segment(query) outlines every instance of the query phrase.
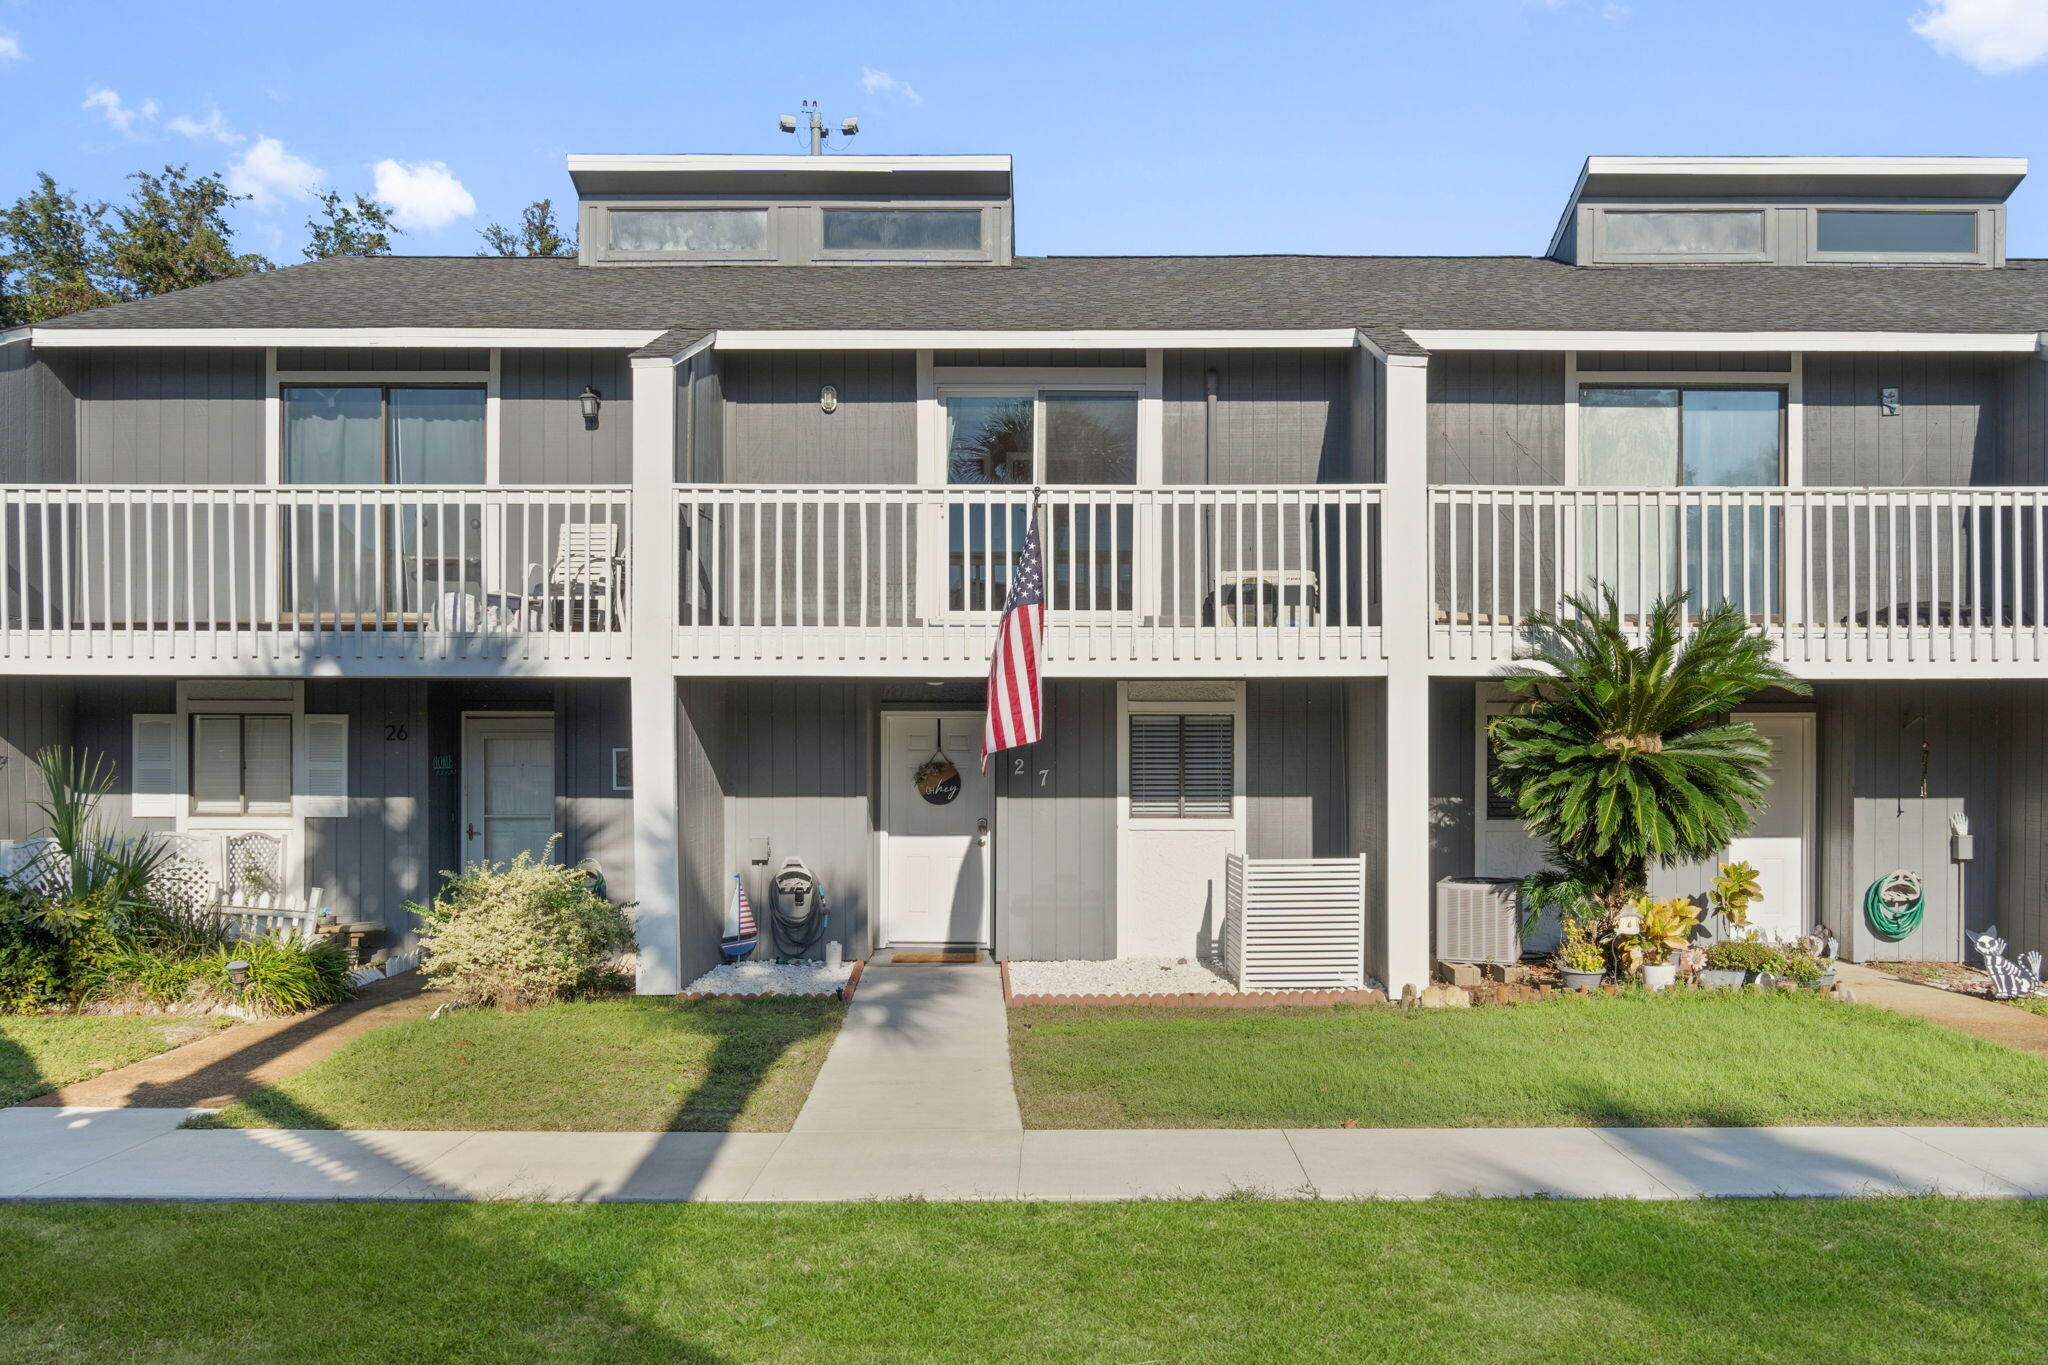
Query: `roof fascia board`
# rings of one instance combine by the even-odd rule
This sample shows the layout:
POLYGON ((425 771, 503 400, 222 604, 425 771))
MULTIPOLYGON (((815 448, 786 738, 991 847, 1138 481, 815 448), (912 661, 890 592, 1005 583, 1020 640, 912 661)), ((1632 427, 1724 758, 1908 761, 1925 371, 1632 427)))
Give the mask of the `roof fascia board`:
POLYGON ((660 330, 579 329, 367 328, 61 328, 33 327, 33 341, 39 348, 158 347, 548 348, 636 349, 665 334, 660 330))
POLYGON ((977 154, 921 156, 872 155, 838 155, 817 160, 785 154, 673 154, 569 154, 566 168, 571 172, 619 172, 795 170, 854 174, 910 170, 920 171, 1009 172, 1013 166, 1008 154, 977 154))
POLYGON ((1351 348, 1359 343, 1355 328, 1330 329, 1180 330, 1092 330, 1070 331, 1000 330, 723 330, 716 333, 716 346, 722 350, 784 351, 818 349, 861 350, 969 349, 1028 349, 1351 348))
POLYGON ((2034 351, 2040 343, 2041 333, 1849 332, 1772 332, 1461 330, 1409 328, 1409 336, 1428 351, 1547 351, 1570 350, 1896 352, 2016 353, 2034 351))
POLYGON ((0 346, 8 345, 32 340, 33 325, 26 325, 10 329, 0 330, 0 346))

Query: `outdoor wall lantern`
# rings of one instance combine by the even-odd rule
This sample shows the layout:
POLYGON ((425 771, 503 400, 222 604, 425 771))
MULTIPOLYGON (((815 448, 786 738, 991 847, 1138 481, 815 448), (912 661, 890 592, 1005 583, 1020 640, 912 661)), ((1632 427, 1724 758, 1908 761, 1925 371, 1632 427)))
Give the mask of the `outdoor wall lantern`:
POLYGON ((835 412, 839 404, 839 396, 835 386, 825 385, 820 389, 819 405, 822 412, 828 414, 835 412))
POLYGON ((582 415, 586 422, 594 425, 598 421, 601 405, 601 393, 592 386, 586 385, 579 396, 579 401, 582 415))

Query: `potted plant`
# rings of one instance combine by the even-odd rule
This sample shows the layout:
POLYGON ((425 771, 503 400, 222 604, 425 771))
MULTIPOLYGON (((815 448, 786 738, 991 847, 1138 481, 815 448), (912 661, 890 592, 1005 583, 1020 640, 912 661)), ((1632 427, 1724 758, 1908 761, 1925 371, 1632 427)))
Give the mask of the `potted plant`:
POLYGON ((1728 930, 1741 931, 1748 929, 1748 907, 1765 899, 1761 889, 1759 871, 1744 861, 1721 864, 1717 875, 1710 885, 1707 898, 1709 912, 1720 917, 1728 930))
POLYGON ((1562 923, 1563 939, 1556 956, 1556 964, 1568 989, 1585 991, 1599 988, 1606 981, 1606 958, 1599 942, 1597 922, 1577 916, 1567 916, 1562 923))
POLYGON ((1706 948, 1706 965, 1697 978, 1702 986, 1712 988, 1738 987, 1759 973, 1776 973, 1783 968, 1783 955, 1775 946, 1753 939, 1720 940, 1706 948))
POLYGON ((1833 973, 1806 947, 1798 947, 1783 955, 1783 967, 1776 975, 1804 989, 1820 989, 1826 985, 1833 973))
POLYGON ((1674 984, 1677 970, 1676 955, 1688 947, 1691 934, 1698 924, 1698 910, 1688 897, 1674 897, 1660 900, 1643 897, 1637 902, 1634 933, 1626 937, 1620 946, 1624 956, 1634 964, 1640 964, 1643 985, 1650 991, 1664 990, 1674 984))

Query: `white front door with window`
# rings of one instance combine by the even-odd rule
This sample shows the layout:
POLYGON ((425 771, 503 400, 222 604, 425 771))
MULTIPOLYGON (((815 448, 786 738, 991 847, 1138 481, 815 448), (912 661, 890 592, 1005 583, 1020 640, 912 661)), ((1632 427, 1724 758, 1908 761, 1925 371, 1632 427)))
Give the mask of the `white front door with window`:
POLYGON ((1182 691, 1188 700, 1135 700, 1129 683, 1121 687, 1116 950, 1123 957, 1209 958, 1223 930, 1227 859, 1244 848, 1243 804, 1242 689, 1236 685, 1194 684, 1182 689, 1147 686, 1148 693, 1182 691), (1206 692, 1223 699, 1193 700, 1206 692))
POLYGON ((982 712, 886 712, 882 715, 880 780, 884 846, 881 909, 881 939, 885 943, 989 945, 992 876, 988 835, 992 814, 992 782, 978 771, 983 719, 982 712), (941 805, 926 800, 914 783, 918 767, 941 750, 959 771, 958 795, 941 805))
POLYGON ((470 716, 464 721, 463 804, 463 861, 510 862, 524 851, 540 856, 557 829, 555 815, 554 724, 551 716, 470 716))

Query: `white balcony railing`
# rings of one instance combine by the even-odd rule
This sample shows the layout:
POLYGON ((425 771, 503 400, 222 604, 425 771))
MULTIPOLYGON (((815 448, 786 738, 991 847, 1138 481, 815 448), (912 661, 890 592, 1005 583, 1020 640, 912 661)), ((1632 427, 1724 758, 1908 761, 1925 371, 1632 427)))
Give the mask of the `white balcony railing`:
MULTIPOLYGON (((1053 674, 1115 676, 1150 668, 1216 667, 1252 674, 1300 672, 1337 663, 1371 668, 1381 660, 1376 546, 1380 489, 1326 485, 1246 488, 1047 487, 1039 500, 1047 598, 1046 669, 1053 674)), ((1014 487, 783 488, 696 486, 676 490, 681 555, 675 649, 679 668, 766 673, 806 667, 877 676, 908 669, 971 675, 986 668, 996 622, 1023 544, 1033 493, 1014 487)))
POLYGON ((1438 659, 1492 663, 1508 660, 1525 641, 1531 612, 1564 610, 1563 596, 1598 582, 1613 587, 1625 613, 1638 622, 1656 597, 1682 589, 1691 593, 1691 610, 1731 602, 1778 643, 1785 660, 1805 672, 1906 665, 1991 669, 2048 662, 2048 488, 1710 488, 1673 490, 1517 487, 1431 489, 1432 653, 1438 659))
POLYGON ((625 658, 628 625, 625 565, 632 518, 628 489, 600 487, 188 487, 0 486, 0 647, 12 665, 147 661, 293 666, 321 661, 466 662, 486 668, 532 661, 607 661, 625 658))

